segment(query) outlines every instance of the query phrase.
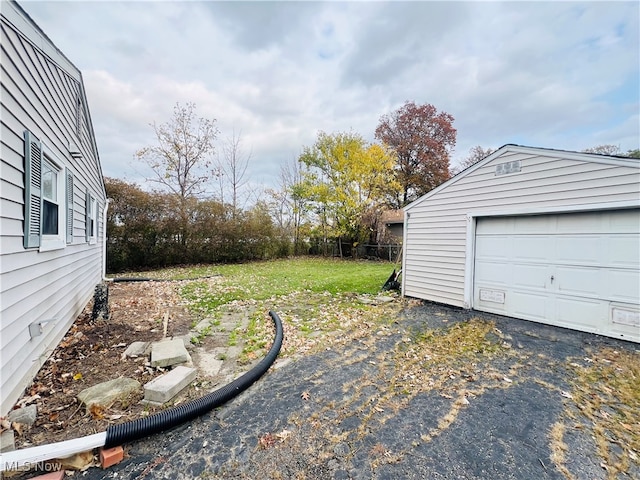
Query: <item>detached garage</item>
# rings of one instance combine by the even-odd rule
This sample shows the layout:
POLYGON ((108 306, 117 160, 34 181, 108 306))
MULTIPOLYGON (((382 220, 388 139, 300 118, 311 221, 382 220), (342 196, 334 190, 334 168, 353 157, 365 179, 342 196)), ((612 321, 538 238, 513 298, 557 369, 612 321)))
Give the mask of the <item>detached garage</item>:
POLYGON ((512 145, 506 145, 405 208, 403 275, 402 295, 640 342, 640 160, 512 145))

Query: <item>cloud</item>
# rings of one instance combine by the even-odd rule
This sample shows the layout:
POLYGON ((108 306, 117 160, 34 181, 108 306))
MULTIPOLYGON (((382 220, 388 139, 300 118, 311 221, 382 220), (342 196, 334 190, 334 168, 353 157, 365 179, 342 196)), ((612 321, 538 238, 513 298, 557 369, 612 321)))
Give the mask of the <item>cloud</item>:
POLYGON ((136 150, 155 141, 149 123, 169 121, 175 103, 195 102, 198 116, 217 119, 221 140, 241 130, 244 146, 252 152, 250 172, 253 181, 275 184, 280 166, 315 141, 317 132, 356 131, 371 141, 380 116, 401 106, 407 100, 431 104, 454 115, 458 138, 454 162, 465 156, 471 146, 495 147, 514 141, 534 146, 581 149, 599 143, 617 143, 625 150, 637 147, 640 69, 639 24, 640 6, 635 2, 185 2, 24 2, 24 8, 72 62, 82 69, 104 171, 108 176, 126 174, 142 183, 144 174, 135 172, 130 162, 136 150))

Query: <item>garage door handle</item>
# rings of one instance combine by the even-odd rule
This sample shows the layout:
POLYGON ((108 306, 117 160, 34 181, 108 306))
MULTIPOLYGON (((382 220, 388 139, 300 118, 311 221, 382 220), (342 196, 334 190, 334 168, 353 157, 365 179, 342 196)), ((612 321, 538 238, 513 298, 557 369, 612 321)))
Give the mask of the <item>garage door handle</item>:
POLYGON ((554 277, 553 274, 550 278, 551 282, 552 284, 554 280, 554 277))

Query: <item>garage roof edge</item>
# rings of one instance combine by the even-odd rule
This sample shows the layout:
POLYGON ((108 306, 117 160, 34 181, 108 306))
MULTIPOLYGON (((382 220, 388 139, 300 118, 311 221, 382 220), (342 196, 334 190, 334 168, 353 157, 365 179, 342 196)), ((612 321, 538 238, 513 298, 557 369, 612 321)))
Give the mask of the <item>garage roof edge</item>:
POLYGON ((469 174, 507 152, 534 154, 552 157, 560 157, 566 159, 596 163, 603 163, 611 165, 616 165, 640 169, 640 159, 620 156, 612 156, 548 148, 524 146, 515 144, 506 144, 501 147, 483 159, 458 173, 448 180, 408 205, 404 207, 405 214, 413 208, 445 188, 463 178, 469 174))

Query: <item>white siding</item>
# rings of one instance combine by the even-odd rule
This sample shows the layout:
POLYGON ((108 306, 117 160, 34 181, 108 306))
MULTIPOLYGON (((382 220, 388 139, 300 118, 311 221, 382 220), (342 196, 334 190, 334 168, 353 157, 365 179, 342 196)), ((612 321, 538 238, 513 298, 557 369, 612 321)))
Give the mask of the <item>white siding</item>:
POLYGON ((625 205, 640 203, 640 161, 628 160, 525 147, 505 146, 488 158, 437 188, 406 208, 407 216, 404 241, 403 294, 409 296, 462 307, 469 307, 465 302, 465 269, 469 225, 468 216, 487 215, 493 211, 501 213, 518 212, 588 210, 591 205, 625 205), (496 165, 516 160, 521 162, 520 172, 495 176, 496 165))
POLYGON ((104 208, 106 199, 99 161, 80 73, 52 44, 49 40, 14 3, 5 2, 2 9, 1 35, 0 188, 0 388, 1 397, 0 416, 10 409, 92 296, 95 285, 101 281, 103 246, 101 237, 94 246, 85 242, 85 193, 88 189, 98 201, 100 209, 104 208), (23 245, 24 213, 24 130, 32 132, 74 175, 73 227, 73 241, 61 249, 41 252, 38 248, 25 249, 23 245), (45 326, 43 334, 31 339, 28 327, 32 322, 56 318, 45 326), (69 152, 70 141, 79 146, 82 156, 74 159, 69 152), (77 119, 78 97, 82 102, 79 129, 77 119))

